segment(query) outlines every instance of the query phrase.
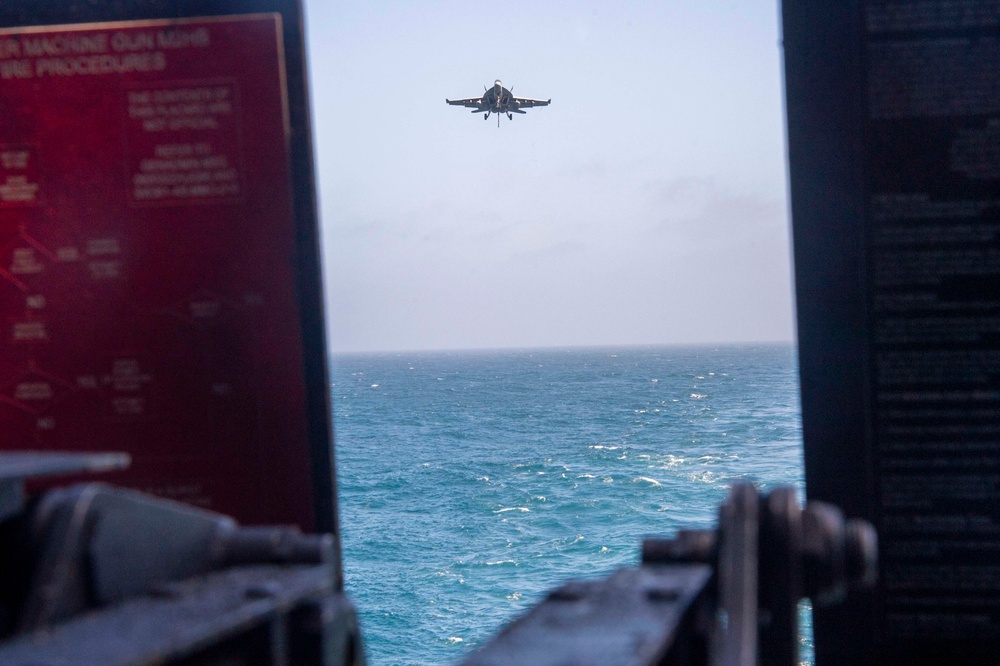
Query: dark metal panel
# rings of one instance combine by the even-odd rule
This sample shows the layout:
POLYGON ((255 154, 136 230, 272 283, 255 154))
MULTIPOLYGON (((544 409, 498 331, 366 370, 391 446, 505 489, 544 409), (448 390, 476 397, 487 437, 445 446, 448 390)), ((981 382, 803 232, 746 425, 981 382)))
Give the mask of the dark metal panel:
MULTIPOLYGON (((790 186, 807 496, 840 505, 848 515, 873 518, 868 419, 866 395, 868 331, 865 290, 865 183, 864 91, 861 64, 861 3, 857 0, 824 3, 784 0, 782 10, 790 186)), ((856 603, 814 611, 817 665, 870 663, 871 638, 869 610, 856 603)))
POLYGON ((865 664, 981 663, 1000 648, 1000 569, 996 567, 997 527, 1000 523, 996 423, 1000 369, 1000 273, 996 258, 1000 252, 996 115, 1000 110, 1000 27, 995 0, 865 0, 837 3, 786 0, 783 5, 787 112, 808 495, 842 505, 848 513, 869 517, 880 530, 882 550, 880 581, 870 604, 857 600, 839 610, 816 612, 817 664, 865 664))
MULTIPOLYGON (((142 664, 160 664, 196 655, 200 650, 225 643, 226 639, 245 635, 259 627, 266 629, 269 623, 308 603, 318 603, 333 593, 327 566, 254 566, 233 569, 163 586, 156 595, 134 599, 103 611, 87 614, 59 625, 58 630, 32 633, 0 645, 0 663, 48 665, 67 664, 102 666, 138 666, 142 664)), ((304 663, 340 663, 334 660, 325 661, 315 658, 304 663)))
POLYGON ((618 570, 606 580, 570 582, 549 593, 545 601, 508 626, 486 646, 462 662, 463 666, 511 666, 529 664, 536 666, 557 666, 565 664, 603 666, 643 666, 662 662, 675 644, 689 648, 696 639, 691 629, 691 607, 702 597, 713 571, 706 565, 647 566, 618 570))

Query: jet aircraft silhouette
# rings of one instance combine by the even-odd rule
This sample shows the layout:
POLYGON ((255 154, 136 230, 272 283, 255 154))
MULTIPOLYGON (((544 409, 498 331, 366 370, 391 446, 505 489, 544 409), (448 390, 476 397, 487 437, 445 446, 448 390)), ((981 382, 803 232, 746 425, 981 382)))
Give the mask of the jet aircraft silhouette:
POLYGON ((524 108, 549 105, 552 99, 544 100, 517 97, 513 96, 511 90, 504 88, 498 78, 491 89, 484 87, 485 92, 482 97, 453 100, 446 99, 446 104, 473 108, 472 114, 484 112, 484 121, 492 112, 497 114, 499 127, 501 114, 506 114, 511 121, 514 113, 525 114, 524 108))

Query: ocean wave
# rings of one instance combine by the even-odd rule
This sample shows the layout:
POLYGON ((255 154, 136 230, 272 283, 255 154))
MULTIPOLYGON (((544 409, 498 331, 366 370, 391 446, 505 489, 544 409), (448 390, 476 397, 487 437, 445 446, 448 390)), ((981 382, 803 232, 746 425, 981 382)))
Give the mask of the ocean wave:
POLYGON ((708 484, 717 484, 727 479, 727 475, 720 474, 712 471, 704 471, 704 472, 689 474, 687 478, 693 481, 708 484))
POLYGON ((728 462, 741 459, 739 455, 734 453, 728 453, 724 454, 704 455, 696 459, 703 464, 712 464, 722 462, 728 462))
POLYGON ((654 487, 662 487, 661 483, 652 478, 643 476, 640 476, 632 479, 632 483, 638 483, 642 482, 647 483, 654 487))
POLYGON ((519 610, 557 582, 585 573, 597 574, 634 563, 636 544, 644 534, 685 525, 712 525, 726 485, 751 474, 768 484, 801 482, 795 355, 789 347, 776 362, 745 351, 675 350, 580 352, 537 359, 546 366, 540 370, 521 353, 454 355, 435 354, 413 358, 370 356, 337 357, 334 370, 339 483, 344 521, 344 567, 364 625, 371 663, 413 664, 450 663, 497 631, 499 619, 519 610), (733 376, 713 376, 695 367, 731 367, 733 376), (420 541, 422 557, 411 559, 414 540, 420 541), (386 581, 392 581, 398 593, 386 595, 386 581))
POLYGON ((684 464, 687 460, 683 457, 671 454, 667 454, 665 460, 662 460, 662 469, 673 469, 679 466, 684 464))

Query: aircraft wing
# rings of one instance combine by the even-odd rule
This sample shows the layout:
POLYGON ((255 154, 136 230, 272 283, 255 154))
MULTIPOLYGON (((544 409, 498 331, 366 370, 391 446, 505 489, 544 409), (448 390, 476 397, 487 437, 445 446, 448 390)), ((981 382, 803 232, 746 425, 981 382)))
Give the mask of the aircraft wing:
POLYGON ((454 100, 446 99, 446 103, 450 105, 462 106, 466 107, 479 109, 482 108, 482 97, 477 97, 475 98, 469 98, 454 100))
POLYGON ((552 99, 546 100, 534 99, 530 98, 514 97, 514 104, 519 107, 526 108, 545 106, 549 105, 552 99))

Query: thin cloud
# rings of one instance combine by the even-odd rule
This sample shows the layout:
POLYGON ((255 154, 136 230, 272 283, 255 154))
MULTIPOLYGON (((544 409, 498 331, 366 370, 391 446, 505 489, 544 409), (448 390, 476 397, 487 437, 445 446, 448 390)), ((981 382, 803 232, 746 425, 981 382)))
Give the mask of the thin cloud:
POLYGON ((700 177, 683 177, 664 181, 650 181, 644 188, 648 195, 646 204, 655 223, 650 228, 655 231, 676 233, 688 240, 717 242, 720 238, 738 239, 763 234, 769 236, 785 232, 787 216, 784 199, 777 197, 751 193, 731 191, 714 178, 700 177))

